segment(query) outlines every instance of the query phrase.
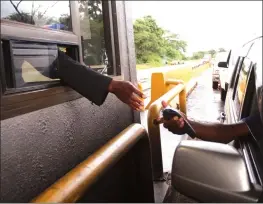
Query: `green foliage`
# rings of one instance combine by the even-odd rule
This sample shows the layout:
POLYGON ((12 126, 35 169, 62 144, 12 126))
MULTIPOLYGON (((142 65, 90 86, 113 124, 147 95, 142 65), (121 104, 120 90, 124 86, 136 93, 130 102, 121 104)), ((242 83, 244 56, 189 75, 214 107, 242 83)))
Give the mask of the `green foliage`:
POLYGON ((212 49, 213 50, 209 50, 208 53, 209 55, 210 53, 212 57, 214 57, 216 53, 216 50, 212 49))
POLYGON ((82 36, 83 36, 83 42, 82 40, 83 45, 84 59, 85 64, 90 65, 95 65, 106 64, 106 60, 107 56, 109 56, 107 52, 106 47, 104 32, 103 16, 102 9, 102 1, 98 0, 96 1, 92 1, 82 0, 80 1, 79 2, 79 12, 84 15, 83 16, 80 20, 82 36))
POLYGON ((139 64, 150 63, 156 65, 161 65, 163 59, 170 60, 180 60, 185 57, 183 53, 186 51, 187 43, 184 41, 180 40, 178 35, 165 30, 158 26, 155 20, 150 16, 146 16, 136 20, 134 24, 134 37, 136 52, 137 63, 139 64))
POLYGON ((153 66, 156 67, 158 67, 162 65, 162 58, 156 54, 153 53, 147 56, 149 57, 147 62, 153 66))
POLYGON ((34 25, 35 23, 31 15, 27 13, 23 12, 19 12, 21 13, 13 13, 6 17, 6 19, 15 21, 25 23, 34 25))
POLYGON ((68 25, 70 25, 71 21, 70 16, 67 14, 60 14, 62 15, 58 19, 54 17, 47 16, 45 15, 47 11, 55 5, 55 4, 59 2, 57 0, 52 6, 45 8, 47 9, 43 12, 38 11, 39 7, 40 9, 40 4, 38 8, 35 8, 34 5, 34 1, 32 1, 32 8, 30 13, 29 13, 22 11, 21 10, 19 7, 23 1, 24 0, 20 0, 16 5, 12 0, 10 0, 10 2, 12 5, 15 11, 15 12, 6 17, 6 19, 15 21, 29 24, 36 25, 36 21, 37 22, 40 20, 44 22, 47 24, 59 23, 64 24, 65 28, 61 28, 61 30, 67 30, 69 29, 68 25))
POLYGON ((207 51, 202 51, 194 52, 191 58, 193 60, 202 59, 203 58, 205 54, 211 54, 212 59, 214 56, 215 58, 215 56, 217 52, 216 50, 212 49, 207 51))
POLYGON ((219 48, 218 52, 225 52, 227 51, 223 48, 219 48))
POLYGON ((192 58, 194 60, 200 59, 203 58, 206 52, 204 51, 197 51, 199 52, 194 52, 192 58))

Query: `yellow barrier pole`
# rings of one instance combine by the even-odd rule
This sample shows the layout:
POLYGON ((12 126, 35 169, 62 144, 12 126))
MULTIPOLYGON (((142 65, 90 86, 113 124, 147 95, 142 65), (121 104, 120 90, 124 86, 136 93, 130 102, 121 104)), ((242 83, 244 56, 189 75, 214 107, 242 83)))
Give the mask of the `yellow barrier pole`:
POLYGON ((184 84, 184 81, 183 80, 175 79, 168 79, 167 81, 166 79, 166 84, 169 85, 173 85, 184 84))
POLYGON ((152 155, 152 162, 153 174, 153 178, 155 181, 162 180, 163 178, 163 170, 162 153, 161 142, 160 133, 160 129, 159 125, 154 125, 153 122, 154 119, 159 117, 160 109, 161 109, 160 104, 153 104, 152 106, 151 104, 148 114, 148 132, 150 140, 151 151, 152 155))
POLYGON ((145 108, 145 109, 149 109, 150 105, 156 100, 162 96, 162 95, 166 93, 165 81, 165 77, 163 73, 152 73, 151 80, 151 99, 150 101, 145 108))
POLYGON ((162 96, 162 95, 166 93, 165 86, 165 78, 163 73, 152 73, 151 82, 151 100, 152 102, 156 100, 162 96))
MULTIPOLYGON (((173 88, 153 103, 152 104, 149 109, 148 116, 148 131, 150 139, 152 155, 152 159, 153 173, 154 180, 159 180, 163 178, 163 170, 162 155, 161 142, 160 133, 160 129, 159 125, 154 125, 153 123, 154 119, 158 118, 161 110, 162 108, 161 102, 165 100, 168 104, 181 92, 185 92, 185 85, 183 84, 179 84, 173 88)), ((181 99, 182 104, 181 105, 182 109, 186 106, 183 103, 184 100, 181 99)), ((187 95, 182 93, 181 97, 185 97, 187 95)))
POLYGON ((74 168, 39 195, 30 202, 37 203, 70 203, 78 201, 85 193, 88 190, 113 166, 141 139, 148 136, 146 130, 142 125, 138 124, 132 124, 108 142, 98 150, 81 163, 74 168))
POLYGON ((179 94, 179 105, 180 111, 184 113, 185 115, 187 114, 186 103, 186 97, 187 93, 186 92, 186 88, 184 88, 179 94))

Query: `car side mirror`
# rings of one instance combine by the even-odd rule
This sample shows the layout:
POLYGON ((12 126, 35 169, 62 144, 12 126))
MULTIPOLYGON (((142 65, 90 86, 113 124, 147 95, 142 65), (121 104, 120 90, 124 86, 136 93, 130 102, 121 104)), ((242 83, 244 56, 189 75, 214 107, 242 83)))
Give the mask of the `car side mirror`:
POLYGON ((224 68, 228 68, 228 63, 226 62, 219 62, 218 65, 218 67, 224 68))
POLYGON ((165 200, 171 200, 172 203, 176 201, 172 199, 176 197, 174 189, 175 189, 182 194, 195 200, 201 202, 230 202, 228 203, 237 202, 257 202, 263 191, 262 187, 257 184, 251 183, 245 161, 240 153, 233 146, 225 144, 211 142, 186 140, 180 142, 174 153, 171 176, 171 186, 170 191, 172 196, 166 196, 165 200))

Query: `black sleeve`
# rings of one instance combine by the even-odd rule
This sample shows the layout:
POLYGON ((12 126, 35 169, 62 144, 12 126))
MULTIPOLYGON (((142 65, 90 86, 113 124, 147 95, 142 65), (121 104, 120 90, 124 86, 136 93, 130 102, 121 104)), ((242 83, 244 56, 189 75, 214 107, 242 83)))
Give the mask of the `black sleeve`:
POLYGON ((250 116, 241 120, 244 122, 245 122, 250 132, 255 138, 258 141, 263 140, 263 125, 261 121, 260 114, 255 114, 257 115, 250 116))
POLYGON ((73 89, 91 101, 97 105, 102 105, 104 102, 108 94, 108 87, 113 78, 109 77, 101 74, 84 65, 80 64, 79 62, 75 61, 61 51, 58 51, 58 55, 57 64, 58 62, 57 76, 64 82, 73 89))

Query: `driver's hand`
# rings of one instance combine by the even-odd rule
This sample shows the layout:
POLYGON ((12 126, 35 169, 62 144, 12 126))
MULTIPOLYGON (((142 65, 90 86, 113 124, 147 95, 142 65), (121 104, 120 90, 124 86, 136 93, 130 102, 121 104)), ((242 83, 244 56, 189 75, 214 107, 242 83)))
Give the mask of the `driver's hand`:
MULTIPOLYGON (((184 124, 184 120, 186 120, 187 119, 185 115, 181 112, 180 112, 183 117, 181 118, 179 118, 176 116, 170 120, 164 120, 164 118, 159 118, 156 120, 161 121, 163 122, 163 126, 169 130, 171 132, 175 134, 182 135, 180 134, 184 134, 187 133, 183 130, 184 124)), ((169 105, 164 101, 162 101, 162 107, 165 108, 169 105)))

